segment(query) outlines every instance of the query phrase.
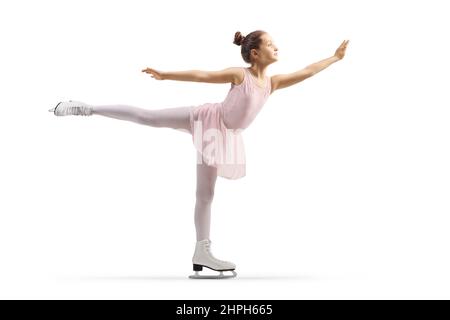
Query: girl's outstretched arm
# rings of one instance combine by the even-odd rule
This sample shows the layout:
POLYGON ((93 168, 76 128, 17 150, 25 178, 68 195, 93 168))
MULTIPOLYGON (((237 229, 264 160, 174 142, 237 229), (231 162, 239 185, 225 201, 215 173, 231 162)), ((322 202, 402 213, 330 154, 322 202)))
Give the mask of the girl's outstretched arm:
POLYGON ((344 57, 346 48, 349 40, 342 43, 336 51, 334 55, 330 57, 317 62, 310 65, 296 72, 288 74, 284 74, 276 75, 271 77, 272 92, 278 89, 286 88, 302 81, 316 74, 329 66, 335 62, 339 61, 344 57))
POLYGON ((146 68, 141 71, 151 75, 154 79, 159 80, 169 80, 190 81, 197 81, 198 76, 201 71, 195 70, 182 71, 172 72, 159 71, 155 69, 151 68, 146 68))
POLYGON ((147 68, 141 71, 150 74, 157 80, 166 80, 191 81, 196 82, 219 83, 226 83, 231 82, 235 83, 239 76, 239 72, 238 68, 227 68, 223 70, 215 71, 204 71, 198 70, 180 71, 164 72, 149 68, 147 68))

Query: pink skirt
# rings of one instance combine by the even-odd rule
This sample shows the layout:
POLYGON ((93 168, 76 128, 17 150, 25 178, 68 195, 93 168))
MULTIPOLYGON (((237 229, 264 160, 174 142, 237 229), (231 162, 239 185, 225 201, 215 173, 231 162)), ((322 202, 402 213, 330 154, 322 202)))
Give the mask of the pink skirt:
POLYGON ((242 135, 242 129, 228 129, 223 121, 223 116, 221 107, 221 103, 206 103, 201 105, 191 107, 190 112, 190 120, 191 132, 194 145, 197 151, 197 164, 203 163, 217 168, 217 175, 229 179, 238 179, 246 176, 246 167, 245 150, 242 135))

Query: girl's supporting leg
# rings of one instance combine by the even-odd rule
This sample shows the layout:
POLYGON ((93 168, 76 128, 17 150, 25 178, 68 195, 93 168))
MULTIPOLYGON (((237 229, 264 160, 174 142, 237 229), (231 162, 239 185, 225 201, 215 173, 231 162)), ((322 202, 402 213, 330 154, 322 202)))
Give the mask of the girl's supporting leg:
POLYGON ((190 115, 189 113, 190 107, 180 107, 160 109, 148 109, 140 108, 128 105, 119 104, 117 105, 102 105, 92 106, 92 114, 95 114, 117 119, 129 121, 144 125, 155 127, 163 127, 176 129, 191 132, 190 121, 190 115))
POLYGON ((213 200, 215 184, 217 179, 217 168, 211 166, 207 166, 204 162, 200 164, 197 164, 197 178, 196 197, 195 214, 194 218, 196 230, 197 241, 205 239, 210 239, 211 205, 213 200))

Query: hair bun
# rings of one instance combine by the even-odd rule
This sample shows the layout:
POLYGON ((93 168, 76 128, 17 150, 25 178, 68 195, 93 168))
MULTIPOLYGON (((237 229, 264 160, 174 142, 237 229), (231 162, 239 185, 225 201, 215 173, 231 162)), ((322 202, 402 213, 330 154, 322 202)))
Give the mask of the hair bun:
POLYGON ((235 33, 234 39, 233 43, 239 46, 242 45, 242 41, 243 42, 245 38, 241 33, 241 31, 240 33, 239 31, 235 33))

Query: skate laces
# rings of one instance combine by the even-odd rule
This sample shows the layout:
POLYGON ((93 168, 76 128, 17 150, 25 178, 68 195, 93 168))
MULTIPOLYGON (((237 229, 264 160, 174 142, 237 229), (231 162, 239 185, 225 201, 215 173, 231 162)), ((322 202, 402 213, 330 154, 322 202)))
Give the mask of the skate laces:
POLYGON ((70 112, 75 115, 89 115, 90 113, 90 108, 88 108, 84 106, 73 106, 71 107, 70 108, 70 112))
POLYGON ((57 107, 56 113, 58 113, 61 115, 78 115, 87 116, 92 114, 92 107, 85 104, 83 102, 75 101, 71 100, 67 102, 68 105, 57 107))

